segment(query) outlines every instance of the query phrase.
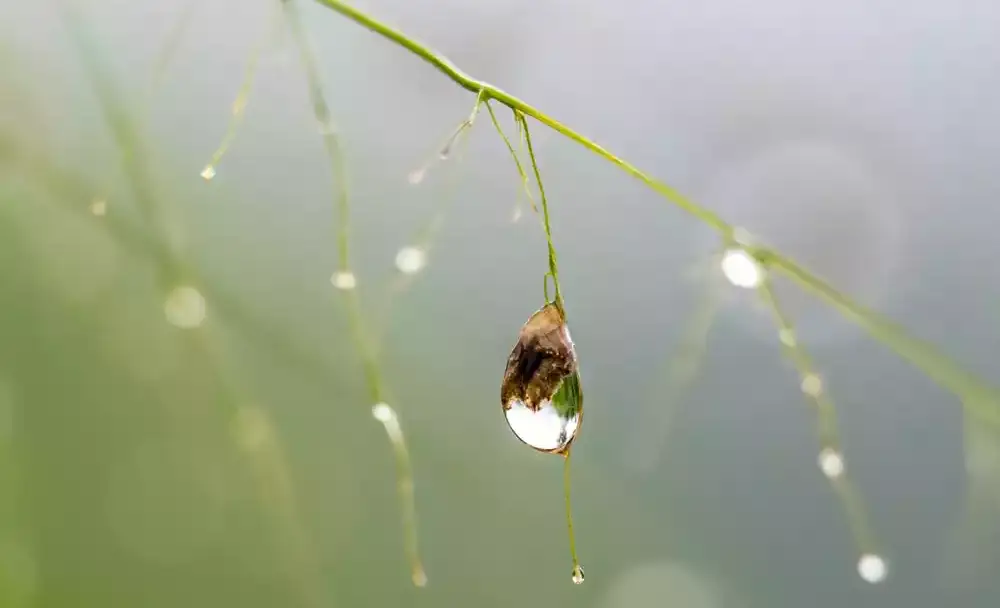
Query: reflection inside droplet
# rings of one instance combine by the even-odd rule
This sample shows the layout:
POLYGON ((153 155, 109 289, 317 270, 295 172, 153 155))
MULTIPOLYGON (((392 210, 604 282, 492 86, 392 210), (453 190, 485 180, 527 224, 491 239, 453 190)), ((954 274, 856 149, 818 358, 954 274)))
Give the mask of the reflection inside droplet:
POLYGON ((508 406, 505 413, 507 421, 512 431, 525 443, 540 450, 549 451, 556 451, 564 448, 573 438, 579 425, 580 419, 579 413, 567 417, 560 414, 550 400, 545 400, 538 409, 533 411, 521 401, 512 401, 508 406))
POLYGON ((576 352, 562 313, 555 304, 548 304, 532 316, 522 328, 517 341, 508 359, 501 391, 501 400, 508 425, 521 441, 538 450, 555 453, 564 453, 577 435, 582 419, 582 407, 583 397, 577 365, 576 352))

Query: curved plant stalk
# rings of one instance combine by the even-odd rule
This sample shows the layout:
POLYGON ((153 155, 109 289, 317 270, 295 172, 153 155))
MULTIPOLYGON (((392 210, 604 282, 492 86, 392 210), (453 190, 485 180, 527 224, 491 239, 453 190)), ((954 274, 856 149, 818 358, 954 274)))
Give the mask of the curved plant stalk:
MULTIPOLYGON (((209 161, 204 167, 199 175, 206 181, 210 181, 216 176, 218 165, 233 143, 243 122, 246 108, 254 83, 257 70, 262 53, 271 41, 272 32, 265 31, 252 49, 245 67, 243 80, 237 94, 231 106, 231 114, 225 135, 209 161)), ((278 19, 280 15, 279 8, 274 6, 272 19, 278 19)))
MULTIPOLYGON (((448 213, 456 201, 459 181, 461 174, 461 166, 468 137, 481 108, 481 98, 477 97, 476 102, 469 116, 460 123, 434 158, 443 161, 454 153, 455 159, 454 169, 449 174, 449 180, 433 214, 417 231, 410 243, 399 250, 396 260, 397 272, 390 281, 386 294, 380 300, 382 308, 377 317, 374 341, 377 349, 381 349, 389 329, 393 306, 398 298, 407 291, 425 265, 438 234, 444 223, 448 213)), ((410 184, 418 185, 412 178, 414 173, 423 173, 429 168, 429 163, 411 174, 410 184)))
POLYGON ((410 569, 411 580, 416 587, 427 585, 427 576, 420 556, 411 459, 396 411, 384 401, 386 390, 379 366, 376 348, 366 328, 361 299, 349 259, 349 185, 347 179, 346 158, 342 143, 333 122, 323 91, 316 63, 306 34, 302 26, 294 0, 283 0, 286 18, 296 44, 305 70, 315 117, 320 127, 333 175, 338 187, 334 205, 338 220, 336 232, 338 255, 338 271, 333 282, 346 293, 349 321, 356 347, 362 359, 370 399, 374 403, 371 414, 384 426, 395 456, 402 523, 404 531, 404 548, 410 569), (344 277, 350 277, 349 282, 337 282, 338 277, 343 281, 344 277))
MULTIPOLYGON (((86 73, 92 82, 100 105, 123 158, 124 171, 148 229, 154 233, 164 245, 153 262, 160 289, 171 290, 186 279, 190 280, 195 274, 193 269, 171 245, 151 175, 145 161, 144 149, 135 123, 121 103, 114 78, 99 58, 100 54, 70 0, 61 0, 59 7, 86 73)), ((289 546, 290 568, 299 579, 304 603, 309 606, 320 607, 322 593, 314 554, 300 520, 293 487, 284 462, 277 451, 269 450, 247 460, 262 492, 269 492, 268 488, 277 488, 278 492, 270 491, 270 505, 281 530, 278 536, 296 539, 289 546)), ((235 383, 225 366, 221 345, 210 327, 199 325, 190 335, 192 346, 202 355, 225 395, 221 405, 227 416, 236 423, 247 410, 247 392, 235 383)), ((270 437, 277 441, 276 434, 267 426, 270 437)), ((234 437, 236 447, 242 447, 234 437)))
POLYGON ((851 531, 860 552, 858 570, 862 577, 873 583, 881 582, 885 575, 885 562, 878 552, 859 493, 846 475, 843 455, 840 444, 835 407, 813 366, 811 359, 799 342, 797 334, 779 305, 769 279, 765 279, 758 289, 759 294, 772 313, 778 328, 778 335, 786 354, 793 364, 800 378, 802 391, 815 407, 821 448, 818 458, 819 467, 830 482, 846 513, 851 531))
MULTIPOLYGON (((1000 426, 1000 390, 962 369, 928 343, 908 335, 896 325, 853 301, 776 249, 761 246, 752 248, 751 253, 763 264, 783 274, 836 309, 845 317, 866 330, 869 334, 925 373, 937 383, 961 398, 968 412, 992 424, 1000 426)), ((490 84, 468 75, 445 57, 424 44, 354 7, 344 0, 314 0, 403 48, 431 65, 461 87, 483 97, 487 101, 494 100, 524 115, 531 117, 617 166, 646 185, 669 201, 728 239, 734 238, 735 227, 710 210, 692 201, 670 186, 652 177, 632 164, 526 102, 490 84)))
POLYGON ((679 412, 688 393, 698 379, 703 365, 710 333, 721 307, 722 297, 719 281, 705 280, 705 291, 689 320, 683 324, 685 328, 676 351, 669 357, 663 373, 658 374, 655 387, 646 401, 649 406, 647 411, 640 416, 642 426, 637 432, 638 437, 630 441, 631 448, 630 463, 640 470, 648 470, 657 462, 661 450, 668 436, 673 419, 679 412))

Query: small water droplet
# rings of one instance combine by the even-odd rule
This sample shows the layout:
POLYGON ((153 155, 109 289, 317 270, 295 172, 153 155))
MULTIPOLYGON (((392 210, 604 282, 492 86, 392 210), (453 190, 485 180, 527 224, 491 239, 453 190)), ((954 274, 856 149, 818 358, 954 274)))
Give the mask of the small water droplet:
POLYGON ((412 185, 417 185, 421 183, 426 175, 426 170, 422 168, 415 170, 411 171, 408 175, 408 182, 412 185))
POLYGON ((722 270, 726 278, 734 285, 738 287, 750 289, 758 287, 763 281, 764 273, 760 264, 756 259, 743 249, 729 249, 724 253, 721 265, 722 270))
POLYGON ((357 284, 355 276, 351 271, 336 271, 331 277, 331 283, 337 288, 343 290, 350 290, 355 288, 357 284))
POLYGON ((548 304, 533 315, 521 329, 518 339, 509 357, 501 389, 501 401, 507 422, 513 432, 521 441, 538 450, 553 453, 564 453, 577 435, 582 421, 583 397, 577 365, 576 352, 562 313, 555 304, 548 304))
POLYGON ((779 339, 781 343, 787 347, 791 348, 795 347, 797 343, 795 333, 792 329, 786 328, 782 328, 779 332, 779 339))
POLYGON ((205 166, 200 175, 206 181, 211 181, 216 175, 216 171, 214 167, 210 164, 205 166))
POLYGON ((179 328, 186 329, 196 328, 202 324, 205 319, 207 309, 205 299, 197 289, 191 286, 179 286, 172 290, 165 301, 164 308, 165 315, 169 323, 179 328))
POLYGON ((405 274, 414 274, 420 271, 426 263, 426 254, 424 250, 418 247, 408 246, 399 250, 395 259, 395 263, 399 271, 405 274))
POLYGON ((516 206, 514 210, 512 217, 512 222, 517 222, 522 218, 523 212, 520 206, 516 206))
POLYGON ((820 468, 824 475, 831 480, 838 478, 844 473, 845 467, 844 460, 841 454, 837 451, 831 448, 825 448, 820 452, 818 460, 820 468))
POLYGON ((106 215, 107 209, 107 201, 102 198, 93 200, 89 208, 90 212, 95 216, 101 217, 106 215))
POLYGON ((821 394, 823 389, 822 385, 822 381, 818 375, 811 373, 804 376, 801 383, 801 388, 802 392, 812 397, 817 397, 821 394))
POLYGON ((585 574, 583 568, 579 565, 575 565, 572 572, 572 582, 577 585, 582 584, 585 580, 585 574))
POLYGON ((865 554, 860 557, 857 567, 858 572, 862 579, 869 583, 876 584, 884 580, 888 573, 888 568, 884 559, 880 556, 876 554, 865 554))
POLYGON ((426 586, 428 582, 428 578, 424 570, 421 568, 414 571, 411 576, 411 580, 416 587, 422 588, 426 586))

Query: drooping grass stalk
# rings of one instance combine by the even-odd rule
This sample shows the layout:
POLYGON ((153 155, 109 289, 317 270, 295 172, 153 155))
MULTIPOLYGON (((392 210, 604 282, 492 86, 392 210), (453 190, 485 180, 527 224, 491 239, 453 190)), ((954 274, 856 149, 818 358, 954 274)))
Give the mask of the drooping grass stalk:
MULTIPOLYGON (((940 385, 960 397, 967 411, 992 424, 1000 426, 1000 389, 965 371, 928 343, 910 336, 895 324, 856 303, 776 249, 756 246, 751 252, 765 265, 780 272, 833 307, 849 320, 866 330, 869 334, 925 373, 940 385)), ((716 231, 726 239, 733 238, 735 227, 710 210, 692 201, 670 186, 654 178, 626 160, 614 154, 597 143, 526 102, 488 83, 471 77, 445 57, 428 46, 356 8, 344 0, 314 0, 408 51, 431 65, 458 85, 489 100, 495 100, 524 115, 531 117, 617 166, 639 180, 673 204, 716 231)))
MULTIPOLYGON (((448 172, 448 181, 442 193, 436 197, 438 204, 435 210, 425 223, 420 226, 409 243, 398 251, 396 259, 397 272, 393 276, 384 296, 380 300, 382 307, 378 315, 375 330, 374 340, 377 351, 383 346, 389 329, 393 306, 399 297, 407 291, 427 262, 437 236, 445 221, 447 214, 456 201, 459 181, 462 174, 461 167, 470 133, 481 108, 481 99, 477 97, 475 105, 467 118, 463 120, 447 139, 441 150, 447 150, 449 156, 455 156, 452 170, 448 172)), ((431 164, 424 164, 420 170, 414 172, 423 174, 431 164)), ((446 158, 442 153, 434 157, 440 162, 446 158)), ((410 184, 419 185, 411 177, 410 184)))
MULTIPOLYGON (((251 50, 244 71, 243 79, 231 107, 230 117, 227 128, 222 140, 209 161, 202 170, 200 175, 205 181, 210 181, 216 176, 218 165, 235 140, 243 121, 247 104, 252 90, 261 56, 270 41, 271 32, 265 31, 251 50)), ((280 17, 279 7, 272 5, 274 19, 280 17)))
POLYGON ((355 276, 349 262, 350 216, 346 155, 339 135, 333 124, 329 106, 326 101, 316 62, 294 0, 282 0, 286 18, 296 43, 305 72, 315 117, 320 127, 334 179, 338 188, 335 203, 335 211, 338 218, 336 232, 338 255, 338 271, 335 277, 351 277, 350 281, 337 284, 346 294, 349 322, 354 340, 362 360, 370 399, 373 403, 372 415, 384 426, 396 460, 397 480, 404 537, 404 549, 410 569, 411 580, 416 587, 427 585, 427 577, 419 551, 413 477, 411 460, 396 411, 384 401, 385 387, 379 366, 376 348, 368 332, 355 276))
MULTIPOLYGON (((526 195, 533 211, 538 212, 533 195, 532 195, 527 174, 524 169, 517 152, 506 135, 489 101, 485 101, 489 113, 493 124, 496 130, 504 142, 514 162, 521 180, 521 189, 526 195)), ((519 120, 514 120, 519 137, 519 142, 523 147, 525 139, 524 136, 524 131, 519 120)), ((520 205, 520 192, 516 200, 515 214, 515 219, 519 217, 520 205)))
MULTIPOLYGON (((170 242, 153 181, 146 163, 145 151, 136 125, 123 105, 114 78, 100 59, 100 54, 71 0, 62 0, 58 5, 88 77, 93 83, 99 104, 107 120, 113 137, 122 154, 123 168, 148 230, 154 233, 164 245, 154 262, 160 288, 165 290, 194 275, 193 269, 170 242)), ((296 539, 291 569, 300 577, 304 604, 319 608, 321 595, 317 565, 299 516, 293 487, 284 463, 274 450, 262 453, 262 459, 249 459, 250 467, 262 488, 268 485, 282 489, 275 496, 280 507, 273 512, 281 528, 280 536, 296 539)), ((212 376, 216 378, 225 397, 220 404, 228 418, 235 421, 247 408, 246 391, 233 380, 225 365, 221 345, 211 328, 200 324, 190 336, 192 346, 202 354, 212 376)))
POLYGON ((669 433, 672 420, 680 411, 685 399, 698 379, 703 366, 710 333, 721 307, 722 299, 719 283, 712 277, 706 277, 703 293, 693 313, 683 324, 684 329, 677 347, 667 360, 663 373, 656 375, 655 385, 646 399, 648 410, 639 417, 641 428, 630 442, 633 447, 631 456, 633 464, 642 469, 654 465, 669 433))
POLYGON ((801 344, 791 323, 779 304, 769 279, 765 278, 757 291, 771 312, 778 327, 778 336, 784 350, 799 375, 802 391, 814 406, 817 416, 820 450, 818 458, 819 467, 835 491, 846 513, 851 531, 860 552, 858 566, 859 574, 869 582, 878 583, 885 577, 885 564, 877 549, 859 493, 846 474, 843 454, 840 444, 835 407, 807 352, 801 344))

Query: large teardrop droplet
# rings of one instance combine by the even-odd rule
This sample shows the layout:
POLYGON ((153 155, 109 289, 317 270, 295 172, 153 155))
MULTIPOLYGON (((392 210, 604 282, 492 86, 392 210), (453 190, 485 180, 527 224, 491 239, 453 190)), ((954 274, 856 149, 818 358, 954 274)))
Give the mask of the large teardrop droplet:
POLYGON ((558 454, 565 453, 578 433, 582 422, 583 397, 577 363, 577 355, 562 312, 555 304, 550 303, 532 315, 521 329, 516 343, 508 359, 501 389, 501 401, 507 422, 514 433, 522 442, 540 451, 558 454))

